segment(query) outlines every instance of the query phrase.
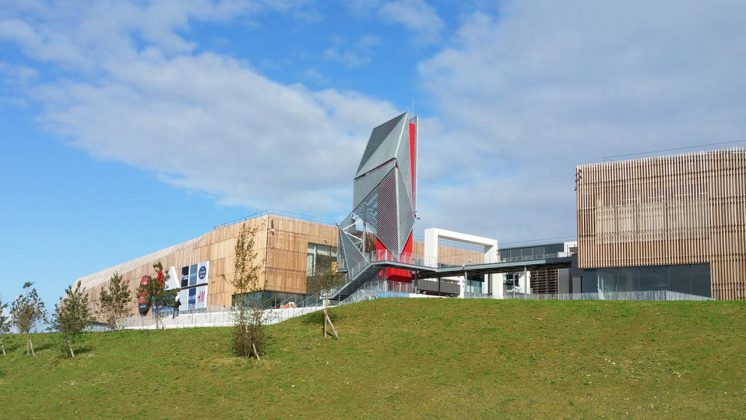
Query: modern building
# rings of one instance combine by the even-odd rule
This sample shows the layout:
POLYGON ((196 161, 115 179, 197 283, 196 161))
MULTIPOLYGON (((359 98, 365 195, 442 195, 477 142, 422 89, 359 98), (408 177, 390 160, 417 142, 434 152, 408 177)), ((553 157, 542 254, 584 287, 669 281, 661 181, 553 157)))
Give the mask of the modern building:
MULTIPOLYGON (((412 232, 416 218, 417 118, 404 113, 374 129, 354 178, 352 211, 340 224, 302 216, 268 212, 216 228, 199 237, 80 278, 95 308, 101 291, 115 272, 121 274, 134 293, 145 276, 154 276, 153 263, 160 262, 169 274, 169 286, 178 289, 182 312, 231 307, 238 299, 254 301, 271 307, 306 304, 315 297, 309 294, 309 277, 331 266, 345 273, 347 283, 333 292, 331 298, 340 301, 373 284, 398 293, 448 296, 501 298, 539 294, 550 295, 665 290, 720 299, 744 299, 746 276, 746 149, 738 149, 577 166, 577 213, 578 241, 498 249, 498 240, 434 228, 426 229, 424 241, 414 240, 412 232), (246 296, 237 295, 231 284, 236 238, 244 222, 257 228, 255 249, 259 266, 259 288, 246 296)), ((131 312, 145 314, 150 306, 143 302, 131 312)))
POLYGON ((411 262, 414 244, 412 235, 416 214, 416 167, 417 145, 417 118, 404 113, 373 129, 354 179, 352 210, 339 227, 339 267, 346 273, 349 283, 336 293, 339 298, 346 298, 358 287, 368 281, 379 279, 412 283, 412 275, 410 271, 397 268, 380 268, 370 265, 374 261, 387 260, 411 262))
MULTIPOLYGON (((577 260, 573 259, 570 266, 561 268, 551 267, 538 267, 502 274, 504 281, 504 293, 541 294, 576 293, 580 293, 582 276, 577 267, 577 260)), ((505 262, 514 261, 530 261, 558 255, 574 257, 577 253, 577 242, 572 241, 539 244, 516 247, 507 247, 499 250, 500 259, 505 262)))
POLYGON ((578 166, 576 174, 578 247, 578 264, 583 271, 582 292, 656 290, 668 290, 728 300, 743 299, 746 282, 746 149, 732 149, 643 159, 598 163, 578 166))
MULTIPOLYGON (((143 276, 154 275, 152 264, 160 262, 170 275, 177 278, 182 311, 203 310, 209 307, 229 307, 238 297, 230 283, 234 269, 234 249, 238 233, 243 222, 257 227, 256 242, 257 261, 260 267, 258 291, 250 298, 274 306, 283 302, 300 301, 306 298, 308 277, 324 267, 330 266, 336 259, 337 231, 335 225, 294 215, 284 215, 277 213, 256 214, 248 219, 217 227, 199 237, 80 278, 82 285, 87 288, 92 305, 96 307, 101 289, 106 286, 112 274, 118 271, 129 284, 131 292, 136 290, 143 276)), ((137 308, 133 308, 134 315, 137 308)))

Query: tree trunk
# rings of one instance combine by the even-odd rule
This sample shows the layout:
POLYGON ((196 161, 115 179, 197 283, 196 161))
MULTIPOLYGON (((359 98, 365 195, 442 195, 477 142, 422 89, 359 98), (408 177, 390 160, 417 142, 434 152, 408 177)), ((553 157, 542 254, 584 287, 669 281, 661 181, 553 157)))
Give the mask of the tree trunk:
POLYGON ((34 357, 36 357, 32 341, 29 335, 28 339, 29 347, 30 345, 31 355, 34 357))
POLYGON ((72 358, 75 358, 75 355, 72 347, 71 344, 70 340, 68 338, 67 342, 70 353, 72 358))
POLYGON ((326 312, 326 311, 325 307, 322 311, 323 314, 322 319, 323 324, 322 331, 322 337, 326 338, 327 334, 326 312))
POLYGON ((0 340, 0 347, 2 347, 3 356, 6 357, 7 357, 6 352, 4 347, 4 343, 1 337, 0 340))
POLYGON ((327 317, 327 304, 328 300, 326 299, 327 298, 323 299, 323 308, 322 312, 323 312, 322 320, 323 324, 322 333, 322 337, 326 338, 327 336, 327 325, 326 321, 327 317))
POLYGON ((330 327, 333 334, 336 339, 339 339, 338 335, 334 326, 328 314, 328 312, 326 312, 325 315, 325 323, 328 322, 329 326, 330 327))
POLYGON ((254 354, 258 361, 260 361, 260 357, 256 348, 255 344, 253 343, 252 342, 252 347, 254 354))

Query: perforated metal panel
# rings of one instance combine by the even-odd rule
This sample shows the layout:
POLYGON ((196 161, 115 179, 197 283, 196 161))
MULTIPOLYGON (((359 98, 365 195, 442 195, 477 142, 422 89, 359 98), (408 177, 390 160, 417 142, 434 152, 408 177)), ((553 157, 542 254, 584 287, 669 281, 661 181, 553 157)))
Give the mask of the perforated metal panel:
POLYGON ((379 191, 377 187, 354 209, 353 214, 360 218, 370 227, 372 227, 373 232, 377 232, 378 220, 378 201, 379 191))
POLYGON ((348 272, 348 276, 351 280, 356 274, 355 270, 361 270, 365 261, 367 261, 363 255, 352 242, 346 233, 342 232, 340 236, 340 241, 341 247, 344 253, 344 258, 348 272))
POLYGON ((377 229, 378 238, 386 247, 390 252, 395 253, 399 248, 398 244, 397 201, 397 196, 396 177, 393 171, 379 184, 378 191, 378 222, 377 229))
POLYGON ((400 172, 400 178, 402 178, 402 184, 404 187, 403 194, 407 195, 411 201, 412 195, 412 176, 410 155, 411 157, 410 148, 410 133, 409 134, 408 124, 402 135, 396 157, 397 166, 400 172))
POLYGON ((394 168, 396 161, 392 159, 385 164, 355 179, 353 186, 353 208, 357 208, 360 202, 364 200, 378 185, 385 177, 394 168))
POLYGON ((409 193, 404 186, 407 183, 408 179, 403 176, 398 176, 398 189, 399 191, 397 196, 398 202, 397 210, 398 228, 398 256, 402 253, 404 247, 409 236, 412 231, 415 220, 410 198, 409 193))

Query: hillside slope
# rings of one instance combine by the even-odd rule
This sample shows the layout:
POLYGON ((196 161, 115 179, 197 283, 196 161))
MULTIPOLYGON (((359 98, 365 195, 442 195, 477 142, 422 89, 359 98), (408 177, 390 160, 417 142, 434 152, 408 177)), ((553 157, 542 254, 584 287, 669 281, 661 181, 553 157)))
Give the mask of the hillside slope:
POLYGON ((21 338, 14 336, 7 359, 0 358, 0 416, 25 417, 254 417, 411 417, 461 417, 468 413, 481 417, 641 416, 652 417, 741 417, 746 409, 746 304, 740 302, 585 302, 387 299, 333 309, 341 341, 321 340, 317 314, 270 327, 270 354, 259 364, 230 356, 230 329, 216 328, 88 334, 79 345, 79 358, 62 358, 57 335, 35 335, 38 359, 24 356, 21 338))

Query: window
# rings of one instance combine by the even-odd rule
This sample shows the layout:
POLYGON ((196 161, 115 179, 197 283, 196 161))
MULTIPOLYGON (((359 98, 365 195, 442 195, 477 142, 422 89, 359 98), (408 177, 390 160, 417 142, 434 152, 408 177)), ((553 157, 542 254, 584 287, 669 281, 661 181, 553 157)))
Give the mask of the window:
POLYGON ((186 288, 189 284, 189 267, 187 266, 188 267, 183 267, 181 273, 181 288, 186 288))
POLYGON ((710 284, 710 272, 708 264, 657 266, 640 267, 608 268, 583 271, 582 286, 582 292, 596 292, 600 290, 606 292, 649 291, 666 290, 708 297, 711 297, 710 284))
POLYGON ((306 271, 307 277, 311 277, 317 273, 335 266, 337 253, 337 248, 332 246, 312 243, 308 243, 307 254, 307 264, 306 271))
POLYGON ((196 285, 197 281, 197 266, 198 265, 194 264, 189 267, 189 273, 190 271, 189 278, 189 286, 193 286, 196 285))

